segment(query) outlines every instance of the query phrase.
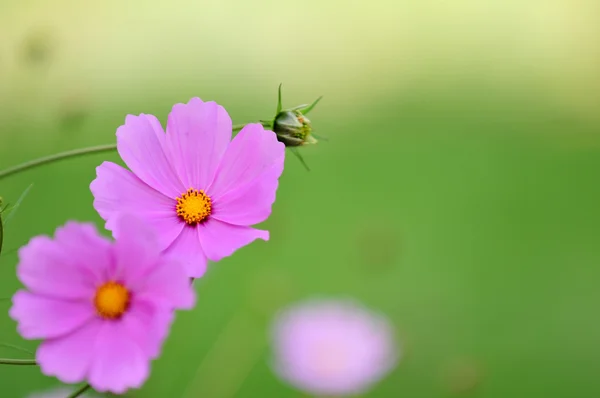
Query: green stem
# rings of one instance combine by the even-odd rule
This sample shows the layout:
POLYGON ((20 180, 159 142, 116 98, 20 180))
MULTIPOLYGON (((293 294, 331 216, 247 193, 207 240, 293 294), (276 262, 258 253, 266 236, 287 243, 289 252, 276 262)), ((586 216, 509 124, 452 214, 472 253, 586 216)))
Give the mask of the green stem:
MULTIPOLYGON (((0 179, 4 178, 17 173, 33 168, 64 159, 76 157, 88 154, 113 151, 117 148, 116 144, 107 144, 105 145, 101 145, 62 152, 26 162, 16 166, 11 167, 0 172, 0 179)), ((232 125, 232 130, 236 132, 242 129, 247 123, 245 124, 232 125)))
POLYGON ((107 145, 101 145, 79 149, 63 152, 26 162, 16 166, 11 167, 0 172, 0 179, 4 178, 17 173, 39 166, 54 162, 60 160, 84 155, 92 153, 98 153, 116 150, 116 144, 109 144, 107 145))
POLYGON ((18 359, 0 358, 0 364, 9 365, 18 365, 22 366, 27 365, 37 365, 37 361, 30 359, 18 359))
POLYGON ((80 388, 70 395, 69 394, 68 398, 75 398, 80 396, 92 387, 88 384, 85 384, 80 388))

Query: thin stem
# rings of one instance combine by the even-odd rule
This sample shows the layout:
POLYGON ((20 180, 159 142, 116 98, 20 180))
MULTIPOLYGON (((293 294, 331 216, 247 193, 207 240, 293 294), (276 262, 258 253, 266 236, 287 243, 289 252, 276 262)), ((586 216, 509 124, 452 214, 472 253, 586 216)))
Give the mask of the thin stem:
MULTIPOLYGON (((0 179, 4 178, 17 173, 33 168, 64 159, 76 157, 88 154, 113 151, 117 148, 116 144, 107 144, 105 145, 101 145, 83 148, 59 153, 40 158, 11 167, 0 172, 0 179)), ((238 124, 232 126, 233 131, 240 131, 247 123, 245 124, 238 124)))
POLYGON ((80 396, 92 387, 88 384, 85 384, 80 388, 67 397, 70 398, 75 398, 80 396))
POLYGON ((116 144, 109 144, 107 145, 101 145, 79 149, 63 152, 26 162, 16 166, 11 167, 0 172, 0 179, 32 168, 50 163, 60 160, 84 155, 94 153, 112 151, 116 149, 116 144))
POLYGON ((246 124, 235 124, 237 125, 233 125, 232 128, 233 131, 236 132, 242 129, 246 124))
POLYGON ((30 355, 31 355, 35 354, 29 350, 12 344, 6 343, 0 343, 0 347, 10 348, 16 350, 24 352, 30 355))
POLYGON ((37 361, 30 359, 16 359, 4 358, 0 358, 0 364, 9 365, 18 365, 22 366, 27 365, 37 365, 37 361))
POLYGON ((260 124, 264 127, 270 127, 271 123, 267 121, 259 121, 257 122, 250 122, 242 124, 233 125, 232 129, 235 133, 236 132, 240 130, 248 124, 256 123, 260 124))

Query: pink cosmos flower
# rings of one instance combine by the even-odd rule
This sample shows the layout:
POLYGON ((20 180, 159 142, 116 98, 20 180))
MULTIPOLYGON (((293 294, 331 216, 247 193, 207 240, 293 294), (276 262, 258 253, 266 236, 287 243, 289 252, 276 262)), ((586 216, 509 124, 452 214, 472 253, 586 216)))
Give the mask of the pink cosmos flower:
POLYGON ((392 327, 384 317, 373 313, 350 301, 310 301, 289 308, 276 318, 273 329, 274 345, 274 370, 284 380, 296 387, 309 393, 324 396, 343 396, 363 393, 376 382, 386 375, 397 364, 398 352, 393 337, 392 327))
POLYGON ((110 162, 105 162, 97 168, 97 177, 90 186, 95 199, 94 206, 116 238, 121 234, 114 222, 115 214, 123 212, 136 214, 159 232, 159 248, 182 256, 186 261, 188 277, 200 277, 205 273, 207 260, 218 261, 258 238, 268 240, 269 232, 249 227, 267 219, 270 214, 280 176, 283 170, 285 148, 272 131, 267 131, 259 124, 249 124, 231 141, 232 122, 224 108, 213 102, 204 102, 195 97, 186 104, 176 104, 169 115, 165 133, 158 119, 151 115, 127 116, 125 124, 117 129, 117 149, 130 171, 110 162))
POLYGON ((114 220, 121 232, 120 239, 113 243, 99 235, 92 224, 70 222, 56 230, 54 239, 44 236, 35 237, 19 251, 18 277, 28 290, 19 290, 13 297, 9 314, 17 323, 18 332, 26 339, 44 339, 37 351, 36 358, 43 374, 56 377, 64 383, 76 383, 87 380, 94 389, 101 392, 108 391, 119 394, 130 388, 140 387, 149 375, 150 360, 157 357, 172 322, 174 309, 191 309, 196 299, 182 264, 160 253, 154 236, 141 221, 129 215, 114 220))

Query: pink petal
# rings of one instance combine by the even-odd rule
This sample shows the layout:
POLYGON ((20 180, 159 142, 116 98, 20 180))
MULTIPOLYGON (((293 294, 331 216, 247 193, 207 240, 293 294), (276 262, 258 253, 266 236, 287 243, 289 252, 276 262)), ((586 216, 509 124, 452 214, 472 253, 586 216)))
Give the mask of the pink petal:
POLYGON ((97 283, 102 277, 104 270, 110 265, 110 244, 106 239, 99 236, 93 225, 70 222, 63 227, 56 230, 56 240, 43 236, 35 237, 25 246, 19 250, 19 263, 17 269, 17 274, 22 283, 33 292, 50 297, 69 299, 92 299, 97 283))
POLYGON ((284 168, 285 147, 282 143, 278 142, 274 133, 270 131, 265 131, 260 124, 251 124, 244 127, 231 143, 226 152, 218 169, 216 177, 208 191, 214 203, 212 217, 231 224, 242 225, 251 225, 259 223, 267 219, 271 212, 271 207, 274 202, 279 178, 284 168))
POLYGON ((153 302, 159 302, 170 308, 184 307, 189 308, 194 305, 195 297, 190 285, 189 279, 184 266, 181 262, 167 255, 162 255, 160 248, 157 243, 157 236, 155 231, 140 219, 134 216, 128 214, 117 217, 116 222, 120 236, 115 236, 116 240, 115 244, 116 262, 117 266, 113 279, 120 280, 133 290, 137 298, 146 297, 153 302))
POLYGON ((114 244, 115 256, 115 263, 116 267, 113 274, 108 277, 112 279, 124 282, 129 287, 133 287, 143 282, 147 275, 150 274, 159 261, 161 256, 161 250, 158 240, 158 235, 159 231, 138 217, 130 214, 124 214, 113 217, 115 229, 114 236, 116 240, 114 244))
POLYGON ((181 182, 167 158, 164 152, 163 147, 166 137, 160 122, 152 115, 142 114, 138 116, 128 115, 124 124, 117 129, 117 146, 120 156, 136 176, 153 188, 167 196, 175 198, 187 189, 181 182))
POLYGON ((89 383, 97 392, 111 392, 120 395, 130 388, 140 388, 149 375, 149 356, 141 349, 139 344, 128 335, 125 325, 121 322, 104 322, 98 333, 94 348, 94 355, 89 374, 89 383))
POLYGON ((212 261, 218 261, 225 257, 229 256, 238 249, 246 245, 259 238, 265 241, 269 239, 269 232, 248 227, 228 224, 221 221, 210 218, 199 226, 198 230, 201 242, 207 257, 212 261))
POLYGON ((211 182, 217 167, 231 139, 232 129, 231 119, 223 107, 213 102, 203 102, 198 98, 193 98, 186 104, 175 104, 168 118, 165 151, 181 180, 187 188, 205 189, 211 182))
POLYGON ((41 369, 42 373, 48 376, 55 376, 61 381, 65 383, 75 383, 83 381, 85 379, 94 355, 94 349, 99 330, 103 323, 99 318, 93 318, 89 322, 72 333, 59 338, 44 341, 39 347, 36 354, 36 359, 41 369))
POLYGON ((181 261, 184 266, 187 276, 194 278, 199 278, 205 273, 207 266, 207 258, 203 251, 198 234, 198 227, 185 226, 179 236, 164 253, 179 261, 181 261))
POLYGON ((170 259, 155 265, 136 290, 136 295, 139 299, 148 301, 167 308, 189 309, 193 308, 195 301, 195 293, 189 282, 190 275, 188 275, 189 270, 185 268, 181 260, 170 259))
POLYGON ((140 217, 157 231, 161 231, 158 236, 160 249, 167 248, 175 239, 179 235, 185 224, 177 217, 175 208, 176 200, 170 198, 151 188, 129 171, 111 162, 105 162, 96 168, 97 178, 91 183, 90 188, 94 196, 94 207, 103 219, 107 220, 106 228, 116 233, 115 219, 118 214, 128 213, 140 217))
POLYGON ((53 299, 36 295, 20 289, 13 297, 13 305, 9 312, 10 317, 18 322, 18 333, 26 339, 43 339, 59 337, 69 333, 76 329, 94 317, 95 313, 91 301, 66 301, 53 299))
POLYGON ((68 254, 73 263, 73 272, 80 272, 82 280, 86 280, 88 286, 96 286, 99 281, 104 280, 105 272, 109 269, 112 262, 112 244, 110 240, 99 234, 95 225, 91 223, 82 223, 70 221, 63 226, 56 229, 55 234, 55 241, 60 247, 63 252, 68 254))
POLYGON ((278 179, 282 172, 283 168, 283 157, 282 161, 272 166, 255 179, 228 192, 213 201, 211 217, 230 224, 245 226, 252 225, 265 221, 271 213, 272 206, 276 197, 276 192, 278 185, 278 179))
MULTIPOLYGON (((126 314, 121 320, 124 329, 128 337, 138 345, 148 358, 155 358, 159 356, 161 347, 164 340, 167 336, 174 317, 173 311, 169 308, 160 307, 142 299, 137 294, 126 314)), ((188 281, 188 289, 189 287, 189 278, 188 281)))
POLYGON ((226 193, 253 182, 265 172, 270 172, 273 167, 283 170, 283 163, 285 155, 285 145, 277 140, 276 136, 273 132, 265 130, 260 124, 247 124, 236 136, 228 148, 219 166, 214 180, 209 188, 209 195, 217 201, 226 193))

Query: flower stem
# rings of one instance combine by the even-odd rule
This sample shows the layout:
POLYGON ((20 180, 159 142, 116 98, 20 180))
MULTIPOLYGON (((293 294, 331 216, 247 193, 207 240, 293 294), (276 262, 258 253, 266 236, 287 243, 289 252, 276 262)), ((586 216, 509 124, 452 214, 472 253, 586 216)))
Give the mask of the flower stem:
POLYGON ((85 384, 80 388, 70 395, 69 394, 68 398, 75 398, 80 396, 92 387, 88 384, 85 384))
MULTIPOLYGON (((77 149, 63 152, 29 161, 6 169, 0 172, 0 179, 7 177, 16 173, 64 159, 76 157, 88 154, 113 151, 117 148, 116 144, 108 144, 104 145, 101 145, 77 149)), ((232 125, 232 130, 235 132, 241 130, 247 123, 243 124, 232 125)))
POLYGON ((94 153, 112 151, 116 149, 116 144, 109 144, 107 145, 101 145, 79 149, 63 152, 26 162, 16 166, 11 167, 0 172, 0 179, 4 178, 17 173, 39 166, 54 162, 60 160, 84 155, 94 153))
POLYGON ((16 359, 4 358, 0 358, 0 364, 9 365, 18 365, 22 366, 29 365, 37 365, 36 361, 32 359, 16 359))

